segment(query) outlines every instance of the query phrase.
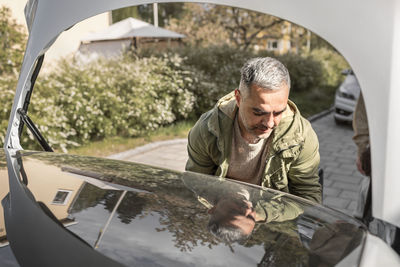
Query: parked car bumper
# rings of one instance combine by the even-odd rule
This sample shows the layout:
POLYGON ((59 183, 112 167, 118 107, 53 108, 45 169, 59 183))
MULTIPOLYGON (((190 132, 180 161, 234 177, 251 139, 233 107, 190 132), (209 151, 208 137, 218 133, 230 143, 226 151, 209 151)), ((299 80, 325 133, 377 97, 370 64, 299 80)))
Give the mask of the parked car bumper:
POLYGON ((355 108, 356 104, 356 100, 347 99, 336 95, 335 99, 335 103, 334 108, 335 106, 335 112, 334 114, 335 120, 343 122, 351 122, 353 119, 353 115, 355 108))

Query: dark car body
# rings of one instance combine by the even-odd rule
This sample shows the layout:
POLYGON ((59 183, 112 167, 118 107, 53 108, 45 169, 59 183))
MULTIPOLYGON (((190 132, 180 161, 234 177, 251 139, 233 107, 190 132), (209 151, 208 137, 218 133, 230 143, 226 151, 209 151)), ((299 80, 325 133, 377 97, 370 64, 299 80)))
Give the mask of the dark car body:
MULTIPOLYGON (((8 240, 18 262, 23 266, 186 266, 254 266, 258 264, 265 266, 312 266, 324 263, 330 266, 345 260, 357 265, 367 232, 364 226, 350 217, 303 199, 277 191, 189 172, 182 173, 129 162, 45 152, 18 151, 13 155, 0 153, 1 182, 8 180, 10 190, 2 201, 8 240), (297 217, 288 220, 257 223, 252 235, 242 243, 231 243, 223 241, 211 234, 207 228, 209 218, 208 209, 199 198, 206 199, 211 203, 216 199, 245 189, 251 196, 258 196, 257 201, 278 202, 284 206, 294 202, 302 209, 297 217), (7 164, 18 170, 18 177, 7 177, 5 169, 7 164)), ((278 209, 284 214, 286 209, 278 209)))

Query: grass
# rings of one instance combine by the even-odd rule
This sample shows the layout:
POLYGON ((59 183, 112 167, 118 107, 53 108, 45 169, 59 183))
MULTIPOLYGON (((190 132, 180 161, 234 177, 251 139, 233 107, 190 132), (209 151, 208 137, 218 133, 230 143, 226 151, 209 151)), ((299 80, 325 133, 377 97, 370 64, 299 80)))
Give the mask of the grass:
POLYGON ((84 155, 100 157, 104 157, 132 149, 152 142, 175 139, 182 138, 186 138, 190 129, 192 128, 195 122, 191 121, 187 121, 183 122, 180 122, 169 126, 163 127, 143 137, 132 138, 118 137, 119 136, 107 138, 100 141, 96 141, 79 147, 77 148, 69 149, 69 154, 84 155))

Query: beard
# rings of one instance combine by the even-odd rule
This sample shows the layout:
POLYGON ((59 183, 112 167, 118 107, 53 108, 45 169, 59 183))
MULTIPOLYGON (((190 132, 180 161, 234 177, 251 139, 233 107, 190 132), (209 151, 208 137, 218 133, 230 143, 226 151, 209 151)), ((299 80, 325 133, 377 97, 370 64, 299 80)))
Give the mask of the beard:
POLYGON ((275 127, 271 128, 261 124, 251 125, 249 125, 247 121, 244 117, 240 112, 240 109, 238 115, 239 115, 241 123, 239 123, 239 126, 244 129, 242 129, 247 138, 244 138, 251 143, 256 143, 262 139, 266 139, 269 138, 275 127))
POLYGON ((252 134, 260 139, 267 139, 271 134, 274 128, 265 127, 264 125, 257 125, 250 128, 250 131, 252 134))
POLYGON ((256 125, 256 126, 249 128, 248 132, 256 139, 261 140, 261 139, 265 139, 269 138, 272 133, 274 128, 270 128, 262 126, 262 125, 260 126, 256 125))

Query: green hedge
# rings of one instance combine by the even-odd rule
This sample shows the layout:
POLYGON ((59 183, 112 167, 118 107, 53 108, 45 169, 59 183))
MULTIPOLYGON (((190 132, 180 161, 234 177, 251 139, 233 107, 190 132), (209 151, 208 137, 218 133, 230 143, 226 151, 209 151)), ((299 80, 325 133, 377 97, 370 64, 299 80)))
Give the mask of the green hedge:
POLYGON ((311 50, 310 57, 314 60, 320 63, 322 67, 323 77, 323 85, 329 86, 336 87, 343 81, 344 77, 341 73, 344 69, 349 69, 350 67, 346 60, 337 52, 331 49, 325 48, 321 48, 317 49, 311 50))
POLYGON ((307 58, 302 56, 291 54, 281 56, 277 57, 288 69, 291 79, 291 87, 292 92, 305 92, 322 86, 323 82, 323 73, 321 63, 308 56, 307 58))
MULTIPOLYGON (((219 98, 238 87, 240 79, 240 70, 243 65, 249 58, 258 57, 272 56, 278 59, 288 68, 291 78, 291 95, 297 97, 312 91, 319 87, 322 91, 326 88, 324 77, 326 70, 320 62, 316 60, 311 56, 303 56, 294 54, 280 55, 274 55, 268 52, 263 52, 239 51, 233 47, 223 46, 215 47, 212 46, 204 48, 197 48, 187 47, 173 52, 178 53, 184 58, 184 65, 194 69, 197 76, 199 77, 200 83, 196 86, 190 89, 196 97, 196 104, 195 115, 197 117, 212 107, 219 98)), ((313 109, 308 107, 307 109, 312 113, 313 109)), ((333 94, 328 90, 327 94, 333 94)))
MULTIPOLYGON (((49 142, 52 147, 66 151, 68 147, 75 146, 91 141, 117 135, 129 137, 143 135, 160 127, 188 117, 193 109, 195 99, 193 95, 187 88, 192 87, 194 74, 180 68, 181 58, 177 57, 165 58, 150 58, 134 59, 126 57, 121 60, 102 60, 83 66, 73 63, 61 62, 58 68, 48 75, 38 80, 32 98, 29 110, 29 114, 49 142)), ((32 144, 33 136, 24 136, 23 143, 32 144)), ((24 145, 26 149, 32 145, 24 145)), ((2 123, 6 120, 2 116, 2 123)))
POLYGON ((197 86, 190 89, 196 97, 196 104, 195 117, 197 117, 214 106, 218 99, 238 87, 240 79, 240 70, 245 61, 255 55, 250 52, 239 51, 233 47, 225 46, 211 46, 204 48, 194 48, 190 47, 177 51, 184 60, 184 64, 194 70, 196 74, 199 74, 200 85, 197 86))

